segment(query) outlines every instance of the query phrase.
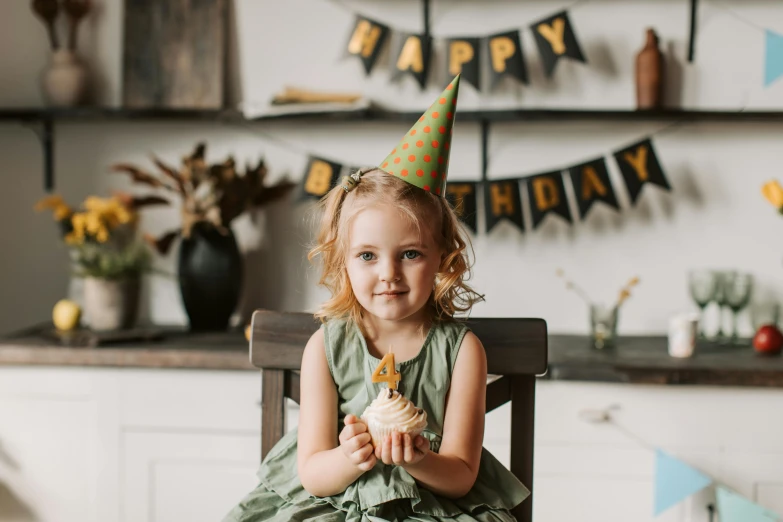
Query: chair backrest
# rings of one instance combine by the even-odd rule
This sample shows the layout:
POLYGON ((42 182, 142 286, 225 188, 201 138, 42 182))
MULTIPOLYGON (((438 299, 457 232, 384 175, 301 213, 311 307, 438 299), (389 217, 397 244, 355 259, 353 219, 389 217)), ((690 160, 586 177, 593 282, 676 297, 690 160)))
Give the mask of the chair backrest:
MULTIPOLYGON (((531 490, 531 496, 513 511, 515 516, 521 522, 530 522, 532 517, 534 412, 535 402, 535 378, 546 373, 548 357, 547 326, 545 320, 532 318, 474 318, 465 321, 485 347, 489 375, 486 403, 487 412, 511 401, 510 471, 531 490)), ((262 392, 261 453, 262 459, 284 434, 285 398, 299 402, 299 371, 304 348, 310 337, 321 325, 311 314, 259 310, 253 313, 251 330, 250 349, 251 363, 262 370, 262 392)))

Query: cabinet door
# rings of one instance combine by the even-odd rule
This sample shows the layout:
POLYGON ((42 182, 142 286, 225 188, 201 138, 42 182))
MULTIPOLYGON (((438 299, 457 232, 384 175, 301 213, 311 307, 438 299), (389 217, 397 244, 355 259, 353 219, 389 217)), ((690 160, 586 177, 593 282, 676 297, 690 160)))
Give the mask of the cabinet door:
POLYGON ((258 484, 255 475, 260 461, 259 435, 255 433, 163 432, 144 430, 133 430, 123 432, 123 520, 130 522, 214 522, 223 518, 227 512, 258 484))
POLYGON ((96 453, 96 411, 91 391, 82 378, 72 373, 60 374, 44 370, 33 372, 21 369, 0 369, 0 495, 0 520, 15 522, 75 522, 98 521, 94 503, 95 486, 99 482, 96 453))

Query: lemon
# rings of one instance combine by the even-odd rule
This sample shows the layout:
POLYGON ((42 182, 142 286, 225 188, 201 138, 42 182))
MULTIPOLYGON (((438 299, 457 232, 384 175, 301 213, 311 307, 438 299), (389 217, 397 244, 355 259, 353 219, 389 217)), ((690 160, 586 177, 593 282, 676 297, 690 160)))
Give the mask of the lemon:
POLYGON ((66 331, 71 330, 77 327, 79 323, 81 315, 81 308, 76 302, 66 299, 62 299, 55 304, 52 314, 53 323, 58 330, 66 331))

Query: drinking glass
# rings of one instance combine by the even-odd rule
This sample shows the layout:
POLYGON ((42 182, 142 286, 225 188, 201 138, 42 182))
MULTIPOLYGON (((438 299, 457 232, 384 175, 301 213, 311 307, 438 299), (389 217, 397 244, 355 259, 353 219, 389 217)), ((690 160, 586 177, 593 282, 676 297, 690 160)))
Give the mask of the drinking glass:
POLYGON ((737 314, 747 306, 751 298, 753 285, 753 278, 751 274, 730 271, 723 274, 723 289, 725 297, 725 304, 729 307, 732 312, 732 321, 731 342, 736 343, 738 338, 737 329, 737 314))
POLYGON ((718 276, 716 272, 711 270, 693 270, 688 273, 688 284, 691 297, 699 308, 699 337, 702 338, 706 337, 704 331, 704 311, 707 306, 715 297, 718 287, 718 276))

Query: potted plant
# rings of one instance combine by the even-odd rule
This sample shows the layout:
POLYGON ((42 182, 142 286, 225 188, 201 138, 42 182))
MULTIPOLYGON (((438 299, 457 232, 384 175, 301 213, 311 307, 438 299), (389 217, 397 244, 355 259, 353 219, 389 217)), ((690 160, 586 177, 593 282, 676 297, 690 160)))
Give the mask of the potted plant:
POLYGON ((206 144, 199 143, 191 154, 183 158, 179 170, 169 166, 153 155, 151 160, 160 172, 154 174, 134 165, 121 163, 112 166, 113 171, 126 174, 134 181, 180 199, 181 226, 158 237, 145 236, 160 254, 165 255, 177 238, 181 238, 178 262, 178 277, 183 304, 187 313, 191 330, 225 330, 238 303, 243 277, 242 258, 231 227, 232 221, 244 212, 284 198, 296 185, 284 179, 272 185, 264 185, 267 169, 262 159, 255 167, 246 166, 244 175, 240 175, 233 158, 229 157, 221 163, 209 165, 205 158, 206 144))
POLYGON ((79 210, 74 210, 58 195, 47 196, 36 203, 36 211, 51 210, 54 218, 59 224, 63 239, 70 251, 75 276, 84 278, 84 306, 91 330, 109 330, 126 329, 135 325, 138 311, 141 275, 150 268, 150 249, 137 234, 138 209, 146 205, 159 204, 165 201, 158 198, 135 198, 122 192, 108 198, 89 196, 81 204, 79 210))

